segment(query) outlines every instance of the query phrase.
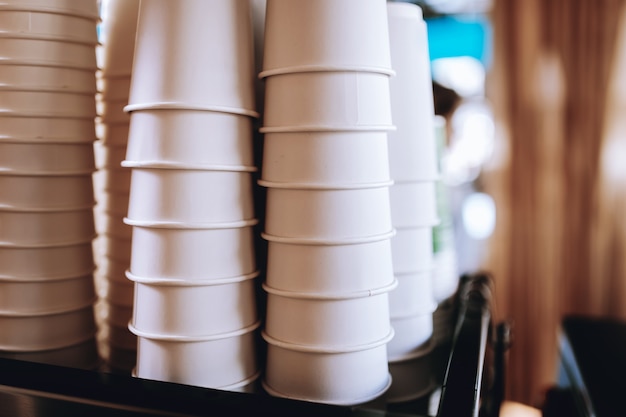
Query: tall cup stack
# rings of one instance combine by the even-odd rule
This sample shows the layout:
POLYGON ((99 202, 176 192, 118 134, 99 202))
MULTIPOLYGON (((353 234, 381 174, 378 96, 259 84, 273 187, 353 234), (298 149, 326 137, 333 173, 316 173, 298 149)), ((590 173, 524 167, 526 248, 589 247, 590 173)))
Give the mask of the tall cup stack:
POLYGON ((99 17, 96 0, 5 0, 0 3, 0 356, 90 369, 97 367, 99 361, 95 338, 96 328, 93 305, 95 300, 92 242, 95 235, 93 212, 94 200, 92 174, 95 169, 93 145, 95 138, 96 47, 97 41, 96 27, 99 17))
POLYGON ((392 126, 388 79, 392 75, 385 0, 322 0, 299 2, 288 0, 267 0, 263 68, 260 77, 265 80, 264 143, 261 186, 267 187, 266 213, 263 237, 268 241, 267 273, 264 288, 267 293, 266 321, 263 336, 269 346, 263 387, 270 395, 324 403, 349 405, 368 402, 381 396, 391 384, 387 362, 387 344, 394 334, 390 324, 388 294, 396 285, 392 270, 391 238, 393 234, 389 196, 390 181, 387 135, 392 126))
POLYGON ((418 6, 406 3, 387 3, 392 65, 397 74, 391 81, 391 101, 394 119, 397 130, 389 134, 389 150, 391 178, 395 181, 390 193, 391 199, 392 222, 397 232, 392 240, 393 268, 399 287, 390 293, 390 314, 395 336, 388 346, 389 367, 394 382, 387 394, 387 402, 406 402, 426 395, 433 387, 434 380, 430 365, 430 355, 433 349, 433 313, 437 305, 434 298, 432 283, 433 254, 432 229, 438 222, 436 198, 436 182, 438 175, 434 119, 434 108, 426 29, 421 10, 418 6))
POLYGON ((126 155, 130 118, 122 109, 128 103, 139 0, 106 0, 102 5, 101 46, 98 53, 100 71, 98 77, 99 134, 102 140, 95 146, 99 164, 99 170, 96 175, 96 197, 98 201, 96 213, 96 223, 99 231, 97 258, 98 271, 97 282, 101 299, 98 308, 100 323, 100 344, 101 352, 111 370, 130 373, 135 366, 137 338, 128 330, 127 325, 132 315, 134 286, 124 275, 130 264, 132 228, 123 222, 128 206, 130 183, 130 170, 120 166, 126 155))
POLYGON ((135 374, 139 377, 228 390, 250 390, 259 375, 255 341, 260 323, 256 307, 256 268, 253 227, 257 222, 254 215, 252 191, 254 166, 252 148, 252 121, 256 117, 254 89, 255 78, 251 15, 249 1, 215 0, 153 0, 140 2, 136 43, 128 110, 131 120, 125 166, 132 169, 127 222, 132 228, 132 247, 130 268, 126 275, 135 285, 134 309, 129 328, 138 338, 137 364, 135 374))

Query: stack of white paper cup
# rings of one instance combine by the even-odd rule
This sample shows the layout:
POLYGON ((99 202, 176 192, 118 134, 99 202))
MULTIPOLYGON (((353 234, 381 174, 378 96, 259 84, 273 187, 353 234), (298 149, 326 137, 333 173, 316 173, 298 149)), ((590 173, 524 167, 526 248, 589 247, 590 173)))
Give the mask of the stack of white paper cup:
POLYGON ((249 1, 154 0, 140 3, 135 54, 129 100, 130 130, 125 165, 131 168, 131 188, 126 223, 132 227, 132 253, 127 277, 135 284, 133 316, 129 328, 138 338, 136 373, 137 377, 229 390, 246 390, 258 379, 259 369, 256 358, 256 329, 260 326, 256 305, 256 268, 253 227, 256 223, 252 194, 254 165, 252 151, 252 121, 255 116, 254 63, 251 14, 249 1))
POLYGON ((111 370, 130 373, 135 365, 137 340, 127 326, 132 314, 134 286, 124 275, 130 264, 131 237, 132 229, 122 221, 128 209, 130 182, 130 170, 121 166, 126 154, 130 119, 123 109, 128 102, 139 4, 139 0, 106 0, 102 5, 101 45, 98 54, 100 71, 98 75, 98 132, 101 140, 96 147, 99 169, 96 175, 96 195, 98 202, 96 213, 96 222, 99 234, 97 249, 97 281, 100 300, 97 311, 100 322, 100 350, 111 370))
POLYGON ((85 368, 98 367, 98 356, 95 343, 93 260, 92 241, 95 236, 93 212, 94 200, 92 177, 95 165, 93 152, 96 84, 95 77, 98 10, 96 1, 71 0, 4 0, 0 7, 0 356, 85 368))
POLYGON ((390 171, 394 184, 390 190, 392 223, 397 232, 392 241, 394 274, 400 285, 390 295, 391 322, 396 334, 388 347, 388 357, 394 382, 386 396, 388 402, 405 402, 421 397, 432 389, 434 381, 428 359, 432 349, 433 313, 437 305, 434 299, 432 284, 433 252, 432 229, 438 222, 436 198, 436 182, 438 175, 434 121, 434 106, 429 61, 426 27, 421 10, 418 6, 406 3, 387 3, 392 64, 397 75, 391 81, 391 102, 396 131, 390 133, 389 144, 390 171))
POLYGON ((331 404, 355 404, 368 402, 382 395, 391 383, 387 362, 387 344, 393 336, 389 318, 389 293, 397 284, 393 276, 390 239, 393 234, 389 196, 390 182, 387 133, 392 127, 389 82, 391 70, 385 0, 324 0, 301 2, 286 0, 267 0, 262 78, 265 82, 264 145, 261 186, 267 187, 266 215, 263 236, 268 242, 267 274, 264 288, 267 293, 266 323, 263 335, 268 344, 267 364, 263 386, 270 395, 331 404))

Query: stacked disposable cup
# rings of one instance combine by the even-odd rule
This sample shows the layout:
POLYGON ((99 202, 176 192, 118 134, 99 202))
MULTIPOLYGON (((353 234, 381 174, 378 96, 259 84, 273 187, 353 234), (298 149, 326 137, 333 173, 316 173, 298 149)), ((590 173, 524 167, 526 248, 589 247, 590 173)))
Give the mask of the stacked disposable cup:
POLYGON ((95 165, 93 152, 96 84, 95 77, 98 9, 96 1, 70 0, 5 0, 0 3, 0 356, 85 368, 98 367, 98 354, 95 342, 96 327, 93 308, 95 300, 92 243, 95 234, 93 212, 94 201, 92 177, 95 165))
POLYGON ((127 222, 132 228, 132 255, 127 277, 135 284, 134 309, 129 329, 138 337, 136 376, 146 378, 228 390, 246 391, 254 384, 259 374, 255 340, 259 323, 256 307, 256 270, 253 227, 257 222, 254 216, 252 192, 254 166, 252 151, 252 121, 257 115, 254 104, 254 61, 249 1, 154 0, 140 3, 130 100, 126 110, 132 112, 125 166, 132 170, 127 222))
POLYGON ((437 305, 434 299, 432 284, 433 252, 432 229, 438 222, 436 198, 436 182, 438 175, 434 121, 434 106, 429 61, 426 27, 421 10, 418 6, 406 3, 387 3, 392 64, 397 75, 391 81, 391 102, 396 131, 390 133, 389 142, 390 172, 395 184, 390 188, 392 223, 397 233, 392 240, 393 268, 399 287, 390 294, 390 314, 395 336, 388 346, 389 365, 394 382, 387 394, 387 402, 405 402, 424 396, 433 388, 433 380, 429 357, 432 351, 433 313, 437 305))
POLYGON ((265 82, 264 145, 261 186, 267 187, 266 215, 263 236, 268 242, 268 266, 264 288, 267 293, 266 325, 263 334, 268 348, 264 387, 270 395, 331 404, 355 404, 368 402, 381 396, 391 384, 387 362, 387 344, 394 334, 389 321, 389 292, 397 285, 393 276, 390 239, 393 234, 389 197, 390 184, 387 133, 392 127, 389 82, 391 70, 385 0, 324 0, 301 2, 286 0, 267 0, 262 78, 265 82))

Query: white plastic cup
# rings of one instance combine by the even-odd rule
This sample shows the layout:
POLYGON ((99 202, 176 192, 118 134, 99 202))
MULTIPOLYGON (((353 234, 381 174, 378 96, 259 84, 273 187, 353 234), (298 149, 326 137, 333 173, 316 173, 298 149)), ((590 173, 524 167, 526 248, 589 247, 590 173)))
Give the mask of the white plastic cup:
POLYGON ((348 349, 367 344, 383 339, 392 331, 390 326, 388 294, 396 285, 396 281, 384 287, 364 291, 349 298, 342 294, 333 296, 275 290, 266 285, 262 286, 267 293, 267 306, 265 332, 271 337, 282 342, 305 346, 314 346, 320 349, 348 349))
POLYGON ((96 21, 79 17, 61 14, 36 11, 19 11, 3 10, 0 16, 0 36, 10 36, 28 39, 42 39, 74 42, 94 46, 98 43, 98 38, 96 28, 96 21))
POLYGON ((91 242, 66 246, 44 247, 0 247, 0 279, 18 279, 27 281, 61 279, 84 276, 90 274, 95 269, 91 242))
POLYGON ((102 141, 102 143, 108 146, 126 146, 128 141, 129 133, 129 123, 121 123, 117 124, 98 124, 98 136, 102 141))
POLYGON ((395 276, 398 282, 398 287, 389 293, 390 317, 402 317, 431 313, 435 310, 437 305, 434 299, 432 288, 431 271, 426 271, 409 273, 405 274, 396 274, 395 276))
POLYGON ((408 356, 389 363, 389 370, 392 376, 392 385, 386 393, 385 398, 388 403, 399 403, 412 401, 426 396, 432 392, 436 385, 436 381, 434 371, 432 365, 434 344, 429 344, 422 349, 408 356))
POLYGON ((422 17, 421 9, 415 5, 403 3, 391 3, 387 5, 389 22, 389 32, 392 64, 397 75, 390 80, 392 113, 397 130, 389 133, 389 149, 391 176, 396 181, 434 181, 438 175, 434 117, 434 105, 426 25, 422 17))
POLYGON ((434 226, 439 223, 437 211, 436 190, 434 182, 413 182, 407 183, 395 182, 390 188, 390 195, 392 218, 393 225, 397 228, 401 228, 427 226, 434 226))
POLYGON ((78 243, 90 242, 95 238, 94 217, 92 208, 83 210, 69 211, 32 212, 24 211, 0 211, 0 246, 60 246, 78 243))
POLYGON ((388 344, 387 348, 389 361, 391 362, 412 354, 424 348, 431 338, 433 334, 433 313, 429 313, 411 316, 391 318, 391 324, 395 333, 393 338, 388 344))
POLYGON ((92 119, 96 117, 95 96, 87 94, 80 94, 56 92, 20 91, 16 91, 0 90, 0 103, 2 103, 0 112, 12 115, 33 116, 71 117, 92 119))
POLYGON ((41 363, 69 368, 73 368, 89 370, 96 370, 100 364, 98 348, 96 340, 92 337, 86 341, 70 346, 56 349, 30 352, 16 352, 4 351, 0 352, 0 357, 29 362, 41 363))
POLYGON ((191 282, 169 281, 141 278, 128 275, 129 279, 135 280, 135 301, 133 313, 133 327, 141 332, 150 334, 192 337, 202 337, 231 332, 253 325, 257 320, 254 275, 226 280, 221 282, 202 285, 191 282))
POLYGON ((94 72, 71 68, 61 68, 41 66, 5 65, 0 65, 0 89, 6 90, 37 91, 49 91, 90 94, 95 94, 96 90, 96 80, 94 72))
POLYGON ((107 344, 113 347, 120 349, 136 351, 137 347, 137 337, 129 331, 127 325, 123 326, 117 326, 106 322, 100 326, 99 337, 107 344))
POLYGON ((97 78, 98 94, 97 98, 102 101, 128 101, 131 79, 131 75, 123 76, 112 78, 106 78, 102 76, 97 78))
POLYGON ((235 114, 206 111, 159 109, 161 110, 144 110, 134 111, 131 115, 130 131, 128 137, 127 160, 143 163, 177 163, 192 167, 232 166, 254 167, 252 118, 235 114))
POLYGON ((5 11, 17 10, 20 11, 36 11, 46 13, 56 13, 71 16, 75 16, 96 21, 99 19, 98 1, 94 0, 3 0, 0 6, 0 10, 5 11))
POLYGON ((12 142, 0 142, 0 174, 21 174, 25 173, 47 175, 71 175, 90 174, 95 171, 94 149, 92 143, 69 143, 65 144, 49 143, 36 144, 16 141, 12 142))
MULTIPOLYGON (((100 34, 103 45, 101 51, 99 63, 104 77, 130 76, 132 69, 138 14, 140 0, 110 0, 105 3, 107 7, 103 7, 102 12, 103 21, 102 21, 100 34)), ((129 90, 130 89, 126 88, 125 93, 127 99, 129 90)))
POLYGON ((75 310, 44 315, 19 316, 15 315, 0 315, 0 350, 20 352, 47 350, 71 346, 87 340, 93 338, 96 332, 93 305, 75 310))
POLYGON ((393 259, 394 273, 404 273, 431 270, 433 266, 433 252, 432 231, 432 227, 417 227, 415 228, 396 228, 396 234, 391 240, 393 259))
POLYGON ((190 108, 219 111, 256 116, 254 90, 255 72, 250 5, 248 1, 208 2, 201 0, 185 0, 177 2, 166 0, 154 0, 140 4, 133 68, 133 73, 138 75, 132 79, 128 110, 159 107, 172 108, 190 108))
POLYGON ((390 240, 391 234, 383 235, 379 239, 344 245, 312 245, 300 242, 286 241, 276 237, 264 234, 263 236, 268 242, 266 284, 270 287, 280 290, 307 293, 327 294, 348 293, 363 291, 390 285, 393 281, 392 257, 390 240))
POLYGON ((138 337, 136 376, 140 378, 172 382, 211 388, 216 388, 233 384, 246 380, 258 372, 255 337, 259 322, 247 328, 227 334, 217 335, 211 338, 187 341, 173 338, 150 338, 146 337, 135 329, 131 329, 138 337))
POLYGON ((262 77, 289 72, 298 72, 342 69, 391 73, 391 63, 385 2, 381 0, 341 0, 323 0, 301 3, 286 0, 268 0, 266 12, 265 35, 262 77))
POLYGON ((235 227, 204 229, 179 229, 144 227, 135 226, 133 232, 133 254, 130 267, 131 274, 141 277, 146 277, 195 281, 226 278, 251 274, 256 270, 252 222, 244 227, 235 227))
POLYGON ((352 405, 364 403, 380 396, 389 388, 391 381, 388 370, 386 345, 388 338, 354 350, 340 351, 321 351, 297 345, 280 342, 264 333, 263 337, 267 343, 267 362, 263 384, 265 391, 274 396, 306 401, 342 405, 352 405))
POLYGON ((127 104, 128 100, 126 99, 114 100, 106 100, 98 100, 97 105, 97 112, 100 118, 100 122, 106 124, 130 124, 130 115, 124 111, 124 108, 127 104))
POLYGON ((63 41, 10 38, 0 38, 0 63, 4 64, 17 65, 49 66, 54 67, 69 68, 96 71, 97 67, 95 50, 95 46, 63 41))
POLYGON ((70 311, 93 304, 96 297, 93 275, 88 275, 81 277, 68 279, 40 281, 6 280, 0 280, 0 315, 33 315, 50 314, 65 311, 70 311))
POLYGON ((265 232, 272 236, 306 239, 321 241, 347 242, 388 233, 392 230, 388 188, 388 183, 381 183, 379 187, 366 188, 305 189, 299 184, 274 183, 259 181, 261 185, 267 187, 265 232))
POLYGON ((93 143, 96 139, 96 132, 94 120, 85 119, 43 117, 20 117, 16 116, 2 115, 0 118, 0 142, 8 141, 11 142, 20 141, 32 143, 77 143, 93 143))
POLYGON ((390 181, 387 138, 386 132, 375 131, 369 132, 348 132, 306 132, 266 133, 264 138, 262 178, 267 181, 276 182, 291 182, 326 185, 341 184, 362 184, 390 181))
POLYGON ((315 72, 283 74, 269 77, 265 80, 266 86, 264 116, 262 132, 308 131, 331 130, 392 130, 392 121, 389 91, 389 76, 383 73, 345 72, 315 72))
POLYGON ((154 169, 134 168, 132 171, 128 218, 133 221, 140 221, 171 224, 176 223, 207 225, 226 222, 236 222, 255 218, 252 196, 252 176, 250 172, 238 171, 221 171, 170 169, 154 169))

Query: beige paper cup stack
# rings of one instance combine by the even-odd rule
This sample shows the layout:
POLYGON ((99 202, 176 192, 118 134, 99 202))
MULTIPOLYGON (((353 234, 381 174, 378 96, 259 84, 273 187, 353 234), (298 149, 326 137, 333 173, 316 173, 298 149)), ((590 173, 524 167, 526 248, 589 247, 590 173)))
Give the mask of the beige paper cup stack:
POLYGON ((389 145, 390 172, 394 182, 390 192, 391 198, 392 224, 398 232, 392 240, 393 266, 395 276, 399 283, 398 288, 390 294, 391 323, 395 331, 395 336, 388 346, 389 367, 394 381, 386 396, 387 402, 407 402, 426 395, 433 389, 434 380, 430 365, 430 355, 433 349, 433 313, 437 305, 434 299, 432 284, 433 252, 432 228, 438 223, 436 196, 436 181, 438 177, 434 121, 434 106, 429 61, 426 27, 421 10, 418 6, 406 3, 387 3, 392 64, 397 75, 391 81, 391 102, 396 131, 390 132, 389 145))
POLYGON ((5 0, 0 5, 0 356, 91 369, 98 366, 99 360, 95 342, 96 325, 93 308, 95 298, 92 241, 95 236, 93 211, 94 201, 92 174, 95 169, 93 145, 95 138, 95 82, 98 9, 96 1, 69 1, 5 0))
POLYGON ((247 391, 259 377, 255 339, 260 324, 256 307, 256 267, 253 228, 256 223, 252 195, 254 164, 252 150, 252 121, 256 117, 254 89, 254 58, 250 4, 246 1, 154 0, 140 3, 136 45, 129 99, 130 127, 126 158, 122 165, 132 171, 126 224, 132 227, 132 246, 128 278, 135 284, 134 305, 129 329, 138 337, 136 377, 228 390, 247 391))
POLYGON ((268 344, 267 363, 263 387, 271 395, 315 402, 349 405, 369 402, 381 396, 391 383, 387 362, 387 344, 393 336, 389 318, 389 293, 397 284, 393 276, 391 249, 392 228, 389 189, 390 183, 387 132, 392 129, 389 81, 391 70, 385 0, 323 0, 307 2, 267 0, 263 68, 259 77, 265 81, 264 146, 261 185, 267 188, 266 214, 263 237, 268 241, 267 277, 263 287, 267 293, 267 313, 263 336, 268 344))

